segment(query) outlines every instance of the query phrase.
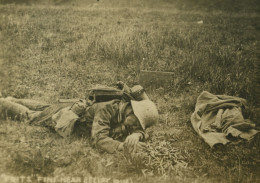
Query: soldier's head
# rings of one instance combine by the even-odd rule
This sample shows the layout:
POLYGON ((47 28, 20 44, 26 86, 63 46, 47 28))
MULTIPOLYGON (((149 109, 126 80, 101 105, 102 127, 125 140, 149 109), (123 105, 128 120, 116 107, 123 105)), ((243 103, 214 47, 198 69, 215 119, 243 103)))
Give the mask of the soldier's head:
POLYGON ((144 130, 149 127, 153 125, 157 122, 159 117, 157 109, 155 105, 152 101, 148 100, 136 101, 132 100, 131 103, 131 105, 126 108, 126 118, 124 122, 124 124, 129 132, 131 133, 132 132, 139 129, 141 130, 143 129, 144 130))

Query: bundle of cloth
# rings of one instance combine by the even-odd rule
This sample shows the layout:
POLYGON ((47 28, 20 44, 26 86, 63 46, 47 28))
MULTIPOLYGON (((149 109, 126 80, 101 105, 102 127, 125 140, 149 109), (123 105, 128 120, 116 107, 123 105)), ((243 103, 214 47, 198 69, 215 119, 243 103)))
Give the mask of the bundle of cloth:
POLYGON ((214 147, 217 144, 226 144, 230 142, 237 142, 243 139, 248 140, 252 139, 259 131, 255 129, 255 124, 251 121, 243 116, 245 110, 247 110, 246 100, 238 97, 223 95, 215 95, 210 93, 204 90, 198 97, 194 112, 191 116, 191 122, 194 129, 204 140, 210 147, 214 147))

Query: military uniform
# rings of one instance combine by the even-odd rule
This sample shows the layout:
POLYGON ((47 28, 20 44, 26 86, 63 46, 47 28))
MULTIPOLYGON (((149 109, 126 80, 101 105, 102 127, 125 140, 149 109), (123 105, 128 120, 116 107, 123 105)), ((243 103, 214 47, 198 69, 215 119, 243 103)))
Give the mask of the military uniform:
MULTIPOLYGON (((85 135, 90 135, 93 145, 100 149, 105 151, 111 153, 115 152, 118 148, 119 144, 124 141, 127 136, 130 135, 130 132, 123 124, 126 117, 125 112, 127 105, 132 105, 128 102, 124 102, 121 100, 112 100, 108 102, 95 103, 90 106, 84 106, 84 111, 80 114, 75 114, 72 109, 72 104, 63 104, 45 105, 42 112, 37 112, 37 116, 31 108, 23 102, 28 99, 20 99, 18 100, 13 98, 12 100, 7 100, 3 99, 0 101, 0 105, 3 111, 8 108, 12 115, 22 115, 24 119, 30 120, 30 124, 37 125, 53 127, 61 136, 65 137, 70 136, 73 132, 78 131, 74 128, 83 128, 84 133, 90 133, 85 135)), ((141 140, 147 139, 147 135, 142 128, 138 130, 131 131, 131 133, 141 133, 142 135, 141 140)), ((34 104, 33 100, 30 100, 30 105, 34 104)), ((35 101, 36 102, 39 106, 39 102, 35 101)))
MULTIPOLYGON (((116 151, 121 141, 122 143, 130 133, 124 126, 123 123, 126 117, 125 110, 127 105, 131 104, 127 102, 123 102, 119 100, 113 100, 108 102, 96 103, 91 106, 87 108, 85 113, 83 116, 85 119, 87 126, 92 126, 91 135, 92 140, 94 145, 98 148, 106 151, 112 153, 116 151)), ((146 139, 148 134, 145 134, 144 130, 140 129, 135 131, 131 133, 142 133, 142 140, 146 139)))

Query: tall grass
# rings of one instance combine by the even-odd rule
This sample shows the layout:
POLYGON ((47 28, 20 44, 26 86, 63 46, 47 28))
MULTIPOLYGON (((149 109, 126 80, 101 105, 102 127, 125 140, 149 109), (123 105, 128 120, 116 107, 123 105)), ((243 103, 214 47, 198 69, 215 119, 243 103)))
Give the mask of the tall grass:
MULTIPOLYGON (((212 92, 240 96, 248 99, 253 103, 258 104, 256 88, 259 78, 259 65, 257 47, 259 25, 257 23, 258 15, 241 12, 231 14, 226 12, 220 13, 216 11, 212 13, 200 12, 189 12, 181 13, 177 10, 172 11, 165 9, 160 9, 156 11, 133 9, 111 9, 87 7, 83 9, 75 8, 71 10, 66 6, 62 8, 36 7, 17 7, 7 6, 1 8, 2 16, 1 15, 2 44, 4 62, 20 67, 17 72, 26 72, 32 78, 31 67, 36 67, 43 78, 52 73, 58 77, 52 68, 57 66, 62 68, 58 73, 67 72, 72 69, 80 70, 88 65, 91 60, 99 62, 109 61, 117 67, 131 67, 129 74, 134 73, 136 77, 140 69, 163 71, 171 71, 175 73, 175 81, 172 89, 176 88, 185 89, 188 83, 195 83, 212 92), (197 24, 201 19, 204 24, 197 24), (45 68, 48 65, 52 67, 45 68)), ((38 84, 44 85, 44 81, 40 80, 38 84)))
MULTIPOLYGON (((259 144, 257 139, 249 144, 223 149, 211 149, 199 139, 193 130, 189 121, 190 115, 194 108, 198 94, 203 90, 208 90, 217 94, 226 94, 240 96, 248 99, 256 108, 259 103, 257 97, 259 74, 259 28, 257 8, 251 5, 242 6, 245 2, 240 1, 234 6, 240 9, 228 11, 229 1, 212 1, 206 6, 206 0, 194 1, 172 1, 168 0, 160 1, 151 0, 131 1, 105 0, 98 2, 89 0, 83 1, 49 1, 28 5, 8 3, 0 6, 0 90, 5 97, 9 95, 21 98, 33 98, 53 103, 59 98, 73 98, 84 97, 86 89, 96 84, 105 84, 109 85, 121 79, 129 84, 138 83, 140 69, 174 72, 174 80, 168 90, 161 88, 147 91, 151 98, 157 104, 160 115, 159 123, 151 130, 151 153, 161 144, 162 153, 168 155, 152 160, 146 169, 137 169, 128 164, 121 154, 112 157, 106 154, 100 154, 95 150, 91 148, 85 139, 73 141, 62 139, 50 131, 41 131, 40 127, 36 129, 23 123, 19 124, 12 121, 0 121, 0 130, 2 149, 0 156, 4 163, 0 165, 0 172, 12 171, 16 174, 27 174, 36 173, 52 175, 85 176, 130 177, 135 177, 138 182, 163 182, 161 175, 180 182, 211 182, 254 181, 259 177, 256 170, 259 151, 259 144), (147 177, 136 178, 136 171, 143 173, 147 177), (172 148, 177 152, 172 154, 167 153, 172 148), (149 175, 153 172, 160 175, 155 177, 149 175), (168 167, 157 167, 163 164, 168 167), (175 157, 167 159, 170 155, 175 157), (40 151, 36 150, 40 145, 40 151)), ((255 119, 259 119, 256 114, 255 119)))

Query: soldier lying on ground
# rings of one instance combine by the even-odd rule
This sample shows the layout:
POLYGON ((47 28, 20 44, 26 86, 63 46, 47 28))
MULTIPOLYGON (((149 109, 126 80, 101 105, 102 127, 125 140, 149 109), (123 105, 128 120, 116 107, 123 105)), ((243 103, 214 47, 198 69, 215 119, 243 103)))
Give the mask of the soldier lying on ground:
POLYGON ((53 128, 59 134, 64 137, 68 137, 73 133, 83 131, 85 136, 90 136, 93 144, 96 147, 107 152, 112 153, 123 150, 125 146, 138 150, 145 148, 145 143, 142 142, 147 138, 147 134, 145 133, 145 129, 155 124, 158 119, 158 112, 154 103, 147 98, 139 101, 135 100, 126 101, 124 100, 116 99, 105 102, 94 103, 90 105, 84 100, 81 100, 75 103, 62 103, 50 105, 41 103, 37 101, 25 99, 18 99, 11 97, 0 98, 0 110, 2 118, 9 118, 20 121, 25 120, 29 122, 29 124, 35 125, 39 125, 53 128))

